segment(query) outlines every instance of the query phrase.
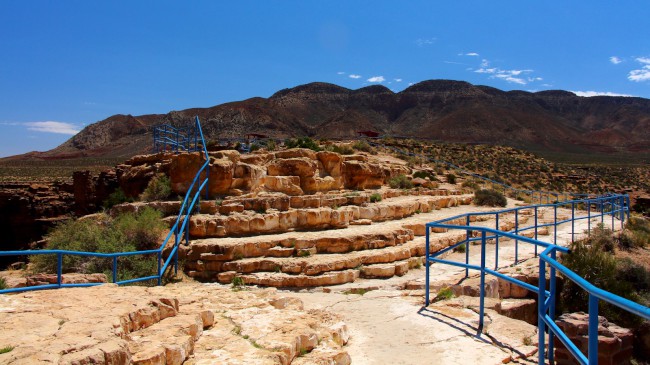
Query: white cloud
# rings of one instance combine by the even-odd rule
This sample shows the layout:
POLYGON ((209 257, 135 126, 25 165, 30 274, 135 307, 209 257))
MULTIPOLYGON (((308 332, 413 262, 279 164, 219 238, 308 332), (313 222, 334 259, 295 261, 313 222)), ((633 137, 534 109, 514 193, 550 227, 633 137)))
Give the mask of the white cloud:
POLYGON ((21 124, 17 122, 16 122, 0 122, 0 125, 7 126, 16 126, 21 124))
POLYGON ((375 76, 368 79, 366 80, 369 82, 376 83, 380 83, 385 81, 385 78, 382 76, 375 76))
POLYGON ((613 56, 609 58, 609 59, 612 64, 619 64, 623 62, 624 61, 620 58, 616 56, 613 56))
POLYGON ((420 38, 416 40, 415 43, 420 47, 428 46, 433 44, 436 42, 437 38, 429 38, 423 39, 425 38, 420 38))
POLYGON ((572 92, 578 96, 584 97, 603 96, 612 96, 629 97, 633 97, 633 95, 615 93, 611 92, 606 92, 586 91, 570 91, 572 92))
POLYGON ((505 70, 494 67, 489 67, 490 63, 489 59, 481 59, 480 68, 476 69, 467 69, 470 71, 477 73, 490 75, 490 78, 496 78, 507 82, 525 85, 531 82, 542 81, 542 78, 534 76, 524 77, 524 76, 533 72, 535 70, 529 69, 519 69, 505 70))
POLYGON ((407 85, 410 86, 415 85, 413 84, 415 83, 411 82, 407 85))
POLYGON ((467 56, 478 57, 479 55, 478 53, 474 52, 468 52, 470 53, 466 53, 465 56, 467 56))
POLYGON ((396 82, 401 82, 404 80, 400 78, 397 78, 393 80, 396 82))
POLYGON ((344 72, 337 72, 338 75, 343 75, 346 73, 344 72))
POLYGON ((481 68, 484 68, 489 66, 489 61, 487 59, 483 59, 480 65, 481 68))
POLYGON ((513 75, 512 74, 504 73, 500 73, 493 76, 511 83, 516 83, 522 85, 526 85, 527 83, 524 79, 520 78, 513 77, 513 75))
POLYGON ((361 78, 361 75, 351 74, 348 76, 353 79, 357 79, 361 78))
POLYGON ((634 60, 642 64, 641 68, 630 71, 628 75, 628 79, 635 82, 650 81, 650 58, 646 57, 639 57, 634 60))
POLYGON ((481 68, 476 70, 473 72, 480 73, 493 74, 497 72, 498 70, 495 68, 481 68))
POLYGON ((40 132, 52 133, 73 135, 78 133, 79 131, 75 125, 69 123, 52 121, 46 121, 42 122, 30 122, 24 123, 28 130, 40 132))

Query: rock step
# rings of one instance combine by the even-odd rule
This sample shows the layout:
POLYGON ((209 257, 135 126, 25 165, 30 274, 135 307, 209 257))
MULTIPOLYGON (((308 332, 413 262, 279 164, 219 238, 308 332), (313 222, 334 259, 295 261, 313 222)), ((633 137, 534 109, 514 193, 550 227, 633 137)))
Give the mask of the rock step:
POLYGON ((440 209, 462 205, 470 204, 473 198, 471 195, 441 197, 419 196, 400 197, 362 206, 344 206, 336 209, 328 207, 292 209, 287 211, 276 211, 261 213, 246 212, 227 215, 215 215, 201 214, 193 215, 190 219, 190 235, 194 238, 245 236, 282 233, 296 230, 307 231, 340 228, 345 228, 357 221, 366 220, 373 222, 378 222, 401 219, 411 216, 417 213, 425 213, 440 209))
MULTIPOLYGON (((434 197, 455 196, 465 194, 462 190, 446 189, 425 189, 413 190, 391 189, 383 189, 374 191, 356 191, 340 193, 332 193, 292 196, 280 193, 260 193, 255 196, 230 197, 223 200, 200 200, 198 211, 204 214, 220 214, 227 215, 234 212, 242 212, 246 210, 259 212, 271 209, 285 211, 292 209, 317 208, 326 207, 359 206, 371 203, 370 197, 375 194, 379 194, 383 200, 405 196, 430 196, 434 197)), ((119 204, 110 209, 111 215, 128 212, 136 212, 145 207, 151 207, 161 212, 166 217, 177 217, 182 201, 156 201, 154 202, 136 202, 119 204)))
MULTIPOLYGON (((356 251, 344 254, 330 254, 316 255, 299 258, 255 258, 219 263, 214 262, 199 264, 197 270, 189 271, 188 275, 200 280, 217 281, 223 284, 231 283, 235 277, 241 277, 245 284, 280 287, 308 287, 340 284, 353 282, 360 277, 375 278, 387 278, 395 276, 402 276, 412 268, 421 266, 425 252, 425 242, 422 237, 397 246, 393 246, 363 251, 356 251)), ((429 242, 432 251, 438 251, 454 243, 463 238, 465 234, 448 234, 439 236, 429 242)))
POLYGON ((131 360, 133 364, 181 364, 194 352, 194 345, 201 335, 204 328, 212 327, 212 323, 203 323, 202 316, 198 314, 183 314, 168 318, 145 329, 131 333, 127 338, 129 351, 132 355, 131 360))
POLYGON ((379 227, 374 230, 369 226, 365 229, 326 231, 316 234, 305 235, 297 234, 285 234, 268 237, 210 239, 194 241, 188 246, 183 246, 179 256, 190 261, 228 261, 259 257, 281 257, 306 256, 316 254, 331 254, 382 248, 400 245, 415 238, 410 229, 386 227, 379 227))

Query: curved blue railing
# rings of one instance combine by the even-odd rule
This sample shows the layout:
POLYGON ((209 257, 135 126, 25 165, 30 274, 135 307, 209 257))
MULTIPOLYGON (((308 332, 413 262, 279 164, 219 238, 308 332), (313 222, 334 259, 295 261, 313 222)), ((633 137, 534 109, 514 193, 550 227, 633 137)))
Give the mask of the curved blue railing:
POLYGON ((547 204, 548 203, 552 202, 551 197, 555 197, 554 201, 569 200, 569 198, 573 199, 590 197, 595 195, 590 194, 574 193, 563 193, 538 190, 529 190, 516 188, 505 183, 488 178, 467 170, 452 163, 409 151, 405 151, 396 147, 372 141, 368 141, 369 145, 390 149, 400 154, 415 157, 419 157, 424 158, 431 162, 445 165, 453 169, 462 174, 470 176, 484 181, 488 183, 502 187, 504 195, 508 191, 518 194, 530 195, 532 201, 537 201, 541 204, 545 199, 547 204))
POLYGON ((195 124, 203 145, 202 151, 206 161, 198 170, 186 194, 175 222, 161 245, 158 249, 128 252, 106 253, 86 252, 62 250, 33 250, 11 251, 0 251, 0 256, 24 256, 52 254, 57 256, 57 284, 50 284, 0 290, 0 294, 25 291, 69 287, 81 287, 97 285, 102 283, 87 283, 75 284, 62 282, 63 262, 63 256, 79 256, 105 258, 112 258, 112 281, 120 285, 157 279, 158 286, 162 284, 162 279, 172 260, 174 260, 174 271, 178 271, 178 248, 183 238, 189 243, 189 218, 199 201, 201 192, 205 189, 207 199, 208 194, 209 158, 198 115, 195 119, 195 124), (135 256, 138 255, 157 255, 157 271, 155 275, 118 281, 119 264, 118 259, 122 257, 135 256), (164 262, 162 258, 163 251, 167 246, 174 236, 172 248, 164 262))
POLYGON ((625 195, 609 195, 609 196, 514 208, 482 213, 470 213, 427 223, 425 256, 427 261, 426 270, 426 305, 430 304, 429 271, 429 263, 436 262, 464 268, 466 277, 470 269, 480 271, 480 314, 478 331, 479 335, 483 328, 485 285, 485 275, 489 274, 534 292, 538 293, 538 360, 540 364, 544 363, 546 337, 545 332, 548 328, 548 354, 549 363, 554 363, 554 336, 559 339, 580 364, 597 364, 598 342, 598 301, 603 300, 636 315, 650 320, 650 308, 643 306, 594 286, 561 264, 556 259, 556 252, 571 253, 567 248, 557 245, 557 225, 571 223, 571 240, 575 240, 575 221, 586 219, 588 223, 587 234, 591 229, 591 219, 600 218, 601 224, 605 224, 605 216, 611 217, 611 229, 615 229, 616 220, 623 227, 625 219, 629 219, 629 197, 625 195), (589 309, 588 358, 580 350, 554 322, 557 292, 556 279, 557 271, 589 293, 589 309), (537 245, 545 248, 539 256, 539 282, 538 287, 498 272, 499 237, 515 239, 515 263, 518 263, 518 245, 520 241, 535 245, 535 255, 537 255, 537 245), (431 254, 429 243, 431 230, 435 228, 447 230, 454 229, 466 231, 466 238, 442 250, 431 254), (438 257, 461 245, 466 245, 465 263, 446 260, 438 257), (495 240, 495 270, 486 267, 486 240, 495 240), (481 249, 480 265, 469 264, 470 242, 480 241, 481 249), (493 216, 496 222, 495 228, 478 226, 470 224, 474 216, 493 216), (499 225, 499 216, 506 214, 514 215, 514 229, 509 232, 503 231, 499 225), (539 224, 538 213, 540 208, 552 208, 554 212, 552 223, 539 224), (553 243, 538 240, 539 228, 553 227, 553 243), (534 224, 522 227, 518 224, 523 211, 534 215, 534 224), (559 219, 557 209, 571 206, 571 218, 559 219), (546 290, 546 268, 547 264, 550 269, 548 290, 546 290), (532 237, 521 236, 526 231, 533 231, 532 237), (576 207, 583 208, 576 211, 576 207))

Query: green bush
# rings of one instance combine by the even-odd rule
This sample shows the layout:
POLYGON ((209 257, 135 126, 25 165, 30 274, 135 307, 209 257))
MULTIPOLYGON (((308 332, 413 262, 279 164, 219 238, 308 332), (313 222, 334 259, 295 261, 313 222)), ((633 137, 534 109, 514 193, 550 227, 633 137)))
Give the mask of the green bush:
MULTIPOLYGON (((578 275, 597 287, 634 301, 640 301, 641 297, 637 291, 637 285, 643 286, 650 285, 650 279, 644 269, 630 262, 624 262, 619 265, 614 256, 603 246, 611 244, 602 238, 606 230, 601 228, 601 232, 592 235, 588 239, 571 243, 571 253, 562 255, 560 262, 578 275)), ((588 293, 570 280, 565 280, 560 296, 559 308, 561 312, 587 311, 588 293)), ((599 305, 599 313, 614 323, 627 327, 634 327, 640 323, 640 318, 605 302, 601 301, 599 305)))
POLYGON ((268 151, 272 151, 276 150, 277 146, 277 144, 275 140, 273 139, 271 139, 266 143, 266 147, 268 151))
POLYGON ((389 187, 397 189, 397 188, 404 189, 409 189, 413 188, 413 184, 411 180, 403 174, 401 174, 396 176, 389 179, 388 181, 389 187))
POLYGON ((448 173, 446 176, 447 182, 450 184, 456 184, 456 175, 452 173, 448 173))
POLYGON ((349 155, 354 154, 354 151, 350 146, 346 145, 339 145, 333 144, 323 148, 327 151, 334 152, 343 155, 349 155))
POLYGON ((118 188, 112 193, 104 201, 102 205, 105 209, 109 209, 116 205, 124 203, 133 201, 134 200, 130 198, 125 195, 124 191, 120 188, 118 188))
POLYGON ((461 186, 464 187, 469 188, 475 191, 480 189, 478 183, 472 180, 467 180, 463 182, 461 186))
POLYGON ((423 171, 417 171, 414 173, 413 174, 413 178, 420 178, 424 179, 428 178, 432 181, 434 181, 436 179, 434 175, 430 172, 421 170, 423 171))
POLYGON ((507 200, 503 194, 495 190, 489 189, 481 189, 474 192, 474 201, 475 205, 484 206, 490 206, 494 207, 498 206, 505 207, 507 204, 507 200))
POLYGON ((308 137, 299 137, 301 138, 293 139, 289 139, 285 140, 285 146, 288 148, 305 148, 310 149, 316 151, 320 151, 321 149, 315 141, 308 137))
POLYGON ((368 152, 369 153, 373 152, 373 148, 364 140, 359 140, 355 142, 354 142, 352 146, 353 149, 360 151, 368 152))
POLYGON ((7 285, 5 279, 2 277, 0 277, 0 290, 3 290, 7 288, 7 285))
MULTIPOLYGON (((105 253, 126 252, 158 248, 161 242, 161 236, 167 228, 166 224, 162 221, 160 213, 150 208, 146 207, 137 214, 127 213, 112 219, 107 215, 103 214, 93 219, 69 220, 59 224, 47 235, 47 249, 58 249, 62 250, 105 253)), ((118 259, 118 280, 154 275, 157 267, 157 255, 153 254, 122 257, 118 259)), ((108 277, 112 277, 112 258, 63 255, 63 273, 105 273, 108 277)), ((56 273, 57 255, 34 255, 31 259, 32 267, 34 272, 56 273)))
POLYGON ((171 183, 169 177, 163 174, 159 174, 150 180, 147 186, 142 194, 141 193, 140 199, 147 202, 164 200, 170 196, 172 191, 171 188, 171 183))
POLYGON ((382 200, 382 198, 381 194, 377 193, 372 193, 369 198, 372 203, 378 202, 382 200))

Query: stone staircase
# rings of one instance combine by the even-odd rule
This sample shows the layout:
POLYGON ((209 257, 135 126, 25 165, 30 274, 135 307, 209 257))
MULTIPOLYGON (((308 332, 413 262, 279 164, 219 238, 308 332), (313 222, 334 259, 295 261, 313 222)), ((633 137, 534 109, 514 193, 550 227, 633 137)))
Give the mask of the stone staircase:
MULTIPOLYGON (((241 207, 227 214, 201 214, 191 217, 190 232, 194 238, 188 246, 181 246, 179 256, 188 275, 198 280, 228 284, 235 281, 250 285, 305 288, 350 283, 360 278, 386 278, 405 275, 409 270, 422 267, 425 250, 425 223, 466 212, 473 196, 458 190, 405 190, 385 189, 375 192, 383 196, 380 202, 370 202, 370 192, 345 193, 310 196, 303 200, 273 196, 250 198, 237 198, 222 204, 232 206, 235 199, 241 207)), ((438 230, 431 235, 430 248, 435 253, 463 239, 466 232, 438 230)), ((500 229, 507 230, 514 228, 514 215, 503 213, 500 217, 500 229)), ((475 221, 480 217, 472 217, 473 224, 494 226, 494 220, 475 221)), ((519 217, 520 226, 533 215, 532 211, 519 217)), ((471 207, 471 209, 487 211, 495 208, 471 207)))

